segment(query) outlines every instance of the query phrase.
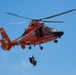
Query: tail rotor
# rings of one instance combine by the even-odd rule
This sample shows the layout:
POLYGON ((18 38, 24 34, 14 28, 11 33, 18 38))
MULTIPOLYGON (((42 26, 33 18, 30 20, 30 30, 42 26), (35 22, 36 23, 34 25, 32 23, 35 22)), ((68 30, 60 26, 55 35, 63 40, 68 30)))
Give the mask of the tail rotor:
POLYGON ((11 42, 9 38, 4 29, 5 28, 0 28, 0 32, 2 39, 0 39, 1 47, 2 49, 7 50, 8 50, 12 47, 10 43, 11 42))

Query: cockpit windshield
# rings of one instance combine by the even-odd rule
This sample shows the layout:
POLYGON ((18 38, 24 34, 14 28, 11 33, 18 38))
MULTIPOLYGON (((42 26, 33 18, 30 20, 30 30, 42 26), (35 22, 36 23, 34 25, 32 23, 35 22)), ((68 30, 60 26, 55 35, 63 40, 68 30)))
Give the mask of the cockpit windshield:
POLYGON ((40 26, 43 26, 44 24, 45 23, 40 23, 40 26))
POLYGON ((53 33, 51 32, 56 32, 57 30, 52 27, 44 26, 42 30, 43 31, 43 35, 46 36, 47 35, 51 35, 53 33))
POLYGON ((45 27, 45 29, 46 29, 48 33, 56 31, 58 31, 52 27, 47 27, 49 26, 45 27))

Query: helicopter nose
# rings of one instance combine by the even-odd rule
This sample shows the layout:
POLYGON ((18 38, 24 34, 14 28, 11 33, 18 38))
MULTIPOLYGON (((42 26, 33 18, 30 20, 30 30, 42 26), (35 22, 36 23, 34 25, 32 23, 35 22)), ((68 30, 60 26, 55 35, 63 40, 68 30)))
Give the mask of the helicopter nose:
POLYGON ((65 32, 59 31, 58 32, 54 32, 54 35, 57 36, 61 37, 64 33, 65 32))

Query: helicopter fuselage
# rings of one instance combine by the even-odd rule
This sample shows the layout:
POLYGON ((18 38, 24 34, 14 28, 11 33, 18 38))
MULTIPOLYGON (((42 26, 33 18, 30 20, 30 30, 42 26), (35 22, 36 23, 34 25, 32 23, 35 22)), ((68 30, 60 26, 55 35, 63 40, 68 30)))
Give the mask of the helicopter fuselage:
MULTIPOLYGON (((24 46, 28 45, 32 46, 30 45, 35 45, 45 43, 53 40, 57 40, 56 39, 61 37, 64 33, 62 31, 58 31, 55 29, 51 27, 49 27, 43 24, 44 23, 39 23, 35 22, 37 23, 33 22, 35 23, 31 23, 29 27, 28 28, 27 30, 26 28, 26 34, 19 38, 11 42, 13 43, 10 44, 15 45, 13 44, 17 45, 21 45, 21 46, 24 50, 25 47, 24 46)), ((25 33, 25 32, 24 31, 24 33, 25 33)))
MULTIPOLYGON (((10 50, 12 46, 20 45, 22 49, 25 49, 26 45, 29 45, 29 49, 31 49, 31 45, 35 45, 34 46, 38 44, 40 45, 40 44, 48 42, 54 40, 56 44, 57 42, 57 38, 60 38, 64 33, 62 31, 58 31, 55 29, 51 27, 44 25, 44 23, 35 22, 31 22, 33 23, 30 23, 29 27, 26 29, 22 36, 12 41, 10 41, 10 40, 3 28, 0 28, 0 32, 2 36, 2 38, 4 39, 0 40, 2 49, 6 50, 10 50)), ((41 47, 40 47, 41 49, 43 48, 41 47)))

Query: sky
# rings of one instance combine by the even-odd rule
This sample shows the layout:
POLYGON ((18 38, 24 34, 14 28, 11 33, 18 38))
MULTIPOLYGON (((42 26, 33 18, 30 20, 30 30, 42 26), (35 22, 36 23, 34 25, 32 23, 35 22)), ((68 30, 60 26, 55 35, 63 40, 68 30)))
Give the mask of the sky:
MULTIPOLYGON (((0 48, 0 75, 34 75, 76 75, 76 11, 68 13, 64 15, 62 15, 48 20, 54 20, 63 21, 65 22, 60 24, 48 23, 44 23, 48 26, 51 26, 58 30, 64 31, 64 35, 60 38, 59 37, 58 42, 56 45, 53 41, 51 42, 50 42, 43 44, 42 45, 44 49, 41 51, 38 45, 34 47, 32 45, 32 49, 30 50, 29 50, 27 45, 23 51, 20 46, 15 46, 15 47, 10 49, 10 51, 5 51, 0 48), (28 58, 32 56, 32 53, 35 57, 38 65, 34 67, 30 63, 28 58)), ((3 12, 10 12, 23 16, 30 18, 42 18, 56 14, 72 9, 76 9, 76 0, 0 0, 0 27, 3 27, 7 33, 10 39, 13 40, 20 36, 21 36, 25 29, 26 28, 27 28, 30 22, 29 20, 24 19, 17 17, 6 14, 3 12), (24 22, 24 24, 19 24, 19 22, 24 22), (10 24, 13 23, 15 24, 10 24)), ((1 40, 1 35, 0 38, 1 40)))

